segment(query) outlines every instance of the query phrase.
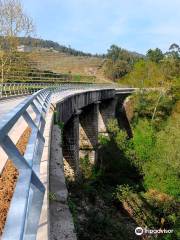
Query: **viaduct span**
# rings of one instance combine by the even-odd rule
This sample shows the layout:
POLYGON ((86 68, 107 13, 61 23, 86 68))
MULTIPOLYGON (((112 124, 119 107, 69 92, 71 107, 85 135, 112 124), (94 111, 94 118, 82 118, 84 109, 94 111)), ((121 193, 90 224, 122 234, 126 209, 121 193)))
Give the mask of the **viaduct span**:
MULTIPOLYGON (((55 194, 60 203, 67 205, 67 190, 65 184, 63 169, 63 159, 67 162, 74 173, 75 179, 80 178, 81 174, 79 161, 80 157, 88 156, 92 164, 98 163, 98 134, 107 134, 107 125, 109 120, 113 118, 117 118, 119 126, 126 129, 130 138, 132 135, 124 107, 124 100, 136 89, 124 88, 118 88, 111 85, 83 85, 65 84, 60 86, 52 86, 39 91, 29 96, 10 112, 2 116, 0 120, 0 146, 6 154, 15 164, 19 172, 19 176, 9 210, 4 231, 2 238, 3 240, 38 239, 65 239, 67 231, 71 232, 69 239, 76 239, 73 230, 73 222, 68 223, 66 218, 70 212, 67 210, 63 220, 55 210, 56 217, 53 217, 54 207, 49 205, 49 200, 51 193, 55 194), (31 130, 31 135, 27 145, 25 154, 22 156, 11 139, 10 131, 21 118, 31 130)), ((20 122, 21 127, 24 123, 20 122)))

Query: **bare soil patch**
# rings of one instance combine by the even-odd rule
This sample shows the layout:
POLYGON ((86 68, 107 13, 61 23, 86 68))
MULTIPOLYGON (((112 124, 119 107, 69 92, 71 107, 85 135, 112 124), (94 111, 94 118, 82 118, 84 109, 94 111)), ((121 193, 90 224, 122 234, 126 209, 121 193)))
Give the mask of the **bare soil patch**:
MULTIPOLYGON (((2 234, 7 216, 8 211, 10 206, 10 204, 19 174, 17 169, 11 160, 8 160, 0 176, 0 235, 2 235, 2 234)), ((29 128, 27 128, 22 135, 19 140, 16 146, 22 155, 25 153, 26 147, 31 133, 31 129, 29 128)))

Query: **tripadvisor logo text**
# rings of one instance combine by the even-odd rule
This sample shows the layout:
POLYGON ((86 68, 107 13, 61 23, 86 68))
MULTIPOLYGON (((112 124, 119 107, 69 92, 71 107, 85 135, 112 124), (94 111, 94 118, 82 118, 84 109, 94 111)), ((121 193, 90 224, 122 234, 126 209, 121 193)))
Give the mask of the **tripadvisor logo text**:
POLYGON ((143 234, 169 234, 173 233, 173 230, 171 229, 150 229, 144 228, 144 229, 141 227, 137 227, 135 230, 135 234, 139 236, 143 234))

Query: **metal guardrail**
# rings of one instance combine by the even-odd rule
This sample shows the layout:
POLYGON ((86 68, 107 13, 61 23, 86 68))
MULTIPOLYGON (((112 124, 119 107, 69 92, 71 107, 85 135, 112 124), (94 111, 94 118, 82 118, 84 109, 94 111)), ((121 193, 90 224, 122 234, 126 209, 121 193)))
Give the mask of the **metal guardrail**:
POLYGON ((0 122, 0 145, 8 156, 13 162, 19 171, 19 175, 9 210, 5 227, 2 239, 10 240, 11 239, 30 239, 28 238, 35 239, 36 233, 45 189, 39 178, 39 173, 40 159, 42 154, 44 142, 43 134, 45 123, 45 116, 50 103, 51 93, 52 89, 44 89, 32 95, 3 118, 0 122), (23 117, 31 129, 31 134, 24 156, 22 156, 8 134, 11 129, 21 116, 23 117), (27 110, 29 106, 31 106, 36 116, 34 120, 31 117, 27 110))
POLYGON ((106 87, 112 86, 116 87, 119 85, 115 84, 97 84, 82 82, 73 82, 51 83, 47 83, 43 82, 45 83, 4 83, 0 83, 0 100, 6 98, 13 96, 18 96, 32 94, 44 88, 51 87, 66 86, 71 84, 71 86, 73 85, 79 88, 79 86, 92 86, 90 87, 97 86, 95 87, 99 86, 103 87, 108 86, 106 87))
POLYGON ((43 150, 45 140, 43 135, 45 124, 45 117, 51 102, 52 93, 55 93, 69 89, 83 89, 109 88, 111 85, 73 84, 60 84, 60 85, 40 90, 30 96, 9 113, 0 119, 0 145, 7 155, 9 159, 11 159, 19 171, 19 175, 8 214, 5 227, 2 238, 4 240, 22 240, 36 239, 38 224, 42 206, 45 188, 39 178, 40 162, 43 150), (31 134, 28 142, 24 156, 22 156, 8 134, 20 117, 23 117, 31 130, 31 134), (30 106, 35 114, 35 119, 28 113, 28 109, 30 106))
POLYGON ((50 87, 58 85, 59 84, 47 83, 4 83, 2 84, 1 82, 0 87, 0 99, 5 98, 12 96, 18 96, 22 95, 33 94, 33 93, 46 87, 50 87))

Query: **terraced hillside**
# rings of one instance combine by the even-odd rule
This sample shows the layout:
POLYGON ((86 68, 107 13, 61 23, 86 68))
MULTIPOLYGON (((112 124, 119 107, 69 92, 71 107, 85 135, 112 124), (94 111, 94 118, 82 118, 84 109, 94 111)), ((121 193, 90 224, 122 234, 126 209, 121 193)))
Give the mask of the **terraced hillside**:
POLYGON ((18 52, 12 58, 10 63, 5 65, 4 72, 4 82, 32 82, 63 81, 75 81, 98 82, 109 82, 109 80, 106 80, 103 73, 103 65, 105 60, 104 58, 88 56, 75 56, 64 53, 45 51, 34 51, 30 52, 18 52))
POLYGON ((35 52, 31 55, 31 59, 34 64, 39 69, 45 71, 43 70, 48 70, 57 73, 67 74, 71 73, 72 75, 76 75, 77 79, 78 77, 82 77, 89 76, 94 77, 94 81, 99 82, 104 82, 109 81, 104 78, 102 70, 103 62, 104 64, 104 59, 102 58, 93 57, 79 56, 74 56, 61 53, 51 52, 35 52))

